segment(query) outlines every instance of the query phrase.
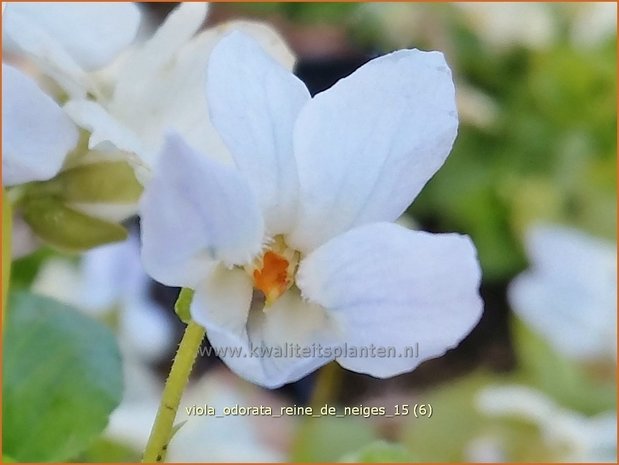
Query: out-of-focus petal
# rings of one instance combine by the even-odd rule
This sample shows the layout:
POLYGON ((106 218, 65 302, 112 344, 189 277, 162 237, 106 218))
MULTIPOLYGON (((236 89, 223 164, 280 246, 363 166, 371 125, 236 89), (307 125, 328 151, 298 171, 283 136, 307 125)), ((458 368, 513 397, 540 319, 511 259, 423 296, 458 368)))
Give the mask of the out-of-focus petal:
POLYGON ((207 80, 207 91, 211 120, 231 152, 238 168, 246 176, 262 207, 268 232, 273 235, 289 232, 296 218, 298 186, 297 167, 294 159, 292 135, 295 122, 300 110, 310 97, 304 84, 265 52, 257 42, 240 32, 233 32, 220 41, 213 51, 209 62, 207 80))
POLYGON ((147 272, 162 283, 173 286, 183 286, 194 288, 198 281, 208 273, 214 263, 221 261, 230 266, 246 264, 261 250, 264 230, 263 220, 252 192, 237 172, 210 160, 190 147, 177 135, 169 135, 153 179, 144 192, 141 203, 142 258, 147 272))
POLYGON ((439 356, 455 346, 471 331, 481 316, 483 304, 478 292, 480 281, 480 270, 474 247, 468 237, 455 234, 432 234, 407 230, 395 224, 379 223, 360 227, 338 236, 311 253, 301 262, 297 276, 297 282, 305 298, 326 308, 328 312, 338 323, 343 332, 342 340, 350 346, 363 347, 368 351, 371 346, 385 348, 394 347, 394 356, 346 357, 338 358, 338 362, 348 369, 381 377, 387 377, 411 370, 425 360, 439 356))
POLYGON ((101 3, 79 2, 11 2, 4 13, 3 22, 4 33, 24 51, 31 54, 34 58, 49 62, 63 70, 67 63, 64 59, 70 57, 78 67, 88 71, 103 67, 108 64, 126 47, 135 39, 140 23, 140 11, 135 4, 128 2, 101 3), (54 64, 55 55, 49 55, 50 50, 56 50, 64 55, 63 60, 54 64))
POLYGON ((451 73, 441 53, 402 50, 373 60, 313 99, 302 111, 295 127, 294 142, 300 182, 300 220, 290 240, 292 247, 308 252, 336 235, 356 226, 377 221, 393 221, 400 216, 448 156, 457 132, 458 121, 451 73))
POLYGON ((36 85, 34 81, 14 68, 3 64, 2 69, 3 84, 2 89, 2 139, 3 185, 13 185, 38 180, 46 180, 52 178, 60 169, 68 152, 76 146, 78 138, 77 128, 58 105, 36 85))
POLYGON ((547 339, 555 349, 574 359, 584 360, 616 356, 616 248, 611 244, 569 228, 537 224, 528 231, 526 239, 526 248, 532 263, 531 269, 518 276, 511 284, 508 290, 509 301, 518 315, 547 339))

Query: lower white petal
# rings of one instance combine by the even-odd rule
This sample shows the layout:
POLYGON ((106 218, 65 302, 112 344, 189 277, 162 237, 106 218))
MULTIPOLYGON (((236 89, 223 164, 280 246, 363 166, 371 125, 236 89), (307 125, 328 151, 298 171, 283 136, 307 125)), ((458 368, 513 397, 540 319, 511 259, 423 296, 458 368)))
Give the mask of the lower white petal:
POLYGON ((337 360, 346 368, 380 377, 387 377, 411 370, 425 360, 442 355, 445 351, 456 346, 473 328, 481 316, 483 303, 478 293, 480 281, 480 271, 475 249, 468 237, 455 234, 433 234, 411 231, 391 223, 378 223, 357 228, 334 238, 314 251, 301 262, 297 275, 297 282, 305 297, 326 308, 343 330, 343 341, 357 349, 365 348, 366 354, 379 347, 385 348, 384 354, 393 349, 395 356, 345 356, 337 360))
POLYGON ((38 87, 34 81, 13 67, 3 64, 2 69, 3 84, 2 89, 2 141, 3 185, 13 185, 38 180, 46 180, 52 178, 61 168, 67 153, 76 146, 78 139, 78 132, 76 127, 58 105, 38 87))
POLYGON ((246 273, 240 270, 228 270, 220 266, 196 291, 191 309, 193 319, 207 329, 207 336, 217 355, 238 375, 252 382, 266 387, 273 388, 298 380, 333 359, 333 351, 328 351, 339 338, 334 323, 321 307, 303 301, 297 292, 289 291, 279 298, 266 312, 258 308, 250 308, 252 293, 252 284, 246 273))

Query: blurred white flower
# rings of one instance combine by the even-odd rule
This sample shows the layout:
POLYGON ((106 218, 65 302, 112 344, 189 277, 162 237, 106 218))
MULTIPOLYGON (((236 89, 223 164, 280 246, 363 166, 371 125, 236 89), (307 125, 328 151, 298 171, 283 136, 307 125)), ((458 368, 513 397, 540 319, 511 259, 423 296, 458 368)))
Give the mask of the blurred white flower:
MULTIPOLYGON (((236 405, 247 406, 253 405, 248 392, 218 372, 214 372, 205 375, 190 383, 183 396, 175 424, 185 422, 169 444, 166 462, 276 462, 284 460, 283 454, 263 440, 258 429, 259 422, 250 416, 231 415, 220 418, 209 416, 188 415, 186 410, 194 405, 203 406, 206 402, 222 416, 224 407, 232 407, 236 405)), ((107 437, 140 452, 145 448, 161 397, 148 379, 134 377, 130 380, 135 383, 132 389, 138 395, 126 398, 112 414, 106 433, 107 437)))
POLYGON ((42 266, 33 285, 34 291, 68 303, 95 316, 101 317, 113 310, 118 310, 118 338, 124 358, 137 358, 145 362, 157 360, 171 347, 172 329, 160 307, 148 294, 149 279, 141 265, 137 238, 131 236, 127 241, 99 247, 84 253, 78 266, 65 259, 50 259, 42 266))
POLYGON ((454 6, 460 9, 471 26, 487 44, 501 50, 519 45, 535 49, 543 48, 551 44, 557 33, 554 18, 548 4, 529 2, 455 2, 454 6))
POLYGON ((616 35, 617 31, 617 6, 616 2, 585 2, 574 5, 577 9, 575 16, 572 22, 571 35, 573 42, 577 45, 583 47, 591 47, 597 45, 601 42, 609 39, 616 35))
POLYGON ((260 23, 245 21, 236 21, 198 32, 204 22, 207 12, 207 3, 186 3, 178 6, 166 19, 149 40, 135 48, 123 61, 116 72, 110 99, 96 101, 85 99, 74 99, 67 103, 66 110, 80 126, 92 132, 89 143, 89 148, 104 149, 115 148, 138 156, 131 158, 141 182, 146 182, 163 141, 164 133, 172 128, 201 150, 221 159, 229 159, 227 152, 217 133, 210 124, 204 87, 207 63, 214 45, 224 32, 231 28, 242 30, 253 36, 281 63, 291 69, 294 63, 294 57, 277 33, 269 27, 260 23))
MULTIPOLYGON (((238 379, 229 379, 215 372, 204 376, 189 386, 183 397, 176 422, 187 421, 174 437, 169 446, 167 460, 171 462, 279 462, 286 461, 283 453, 267 443, 258 430, 260 418, 249 416, 232 415, 221 418, 202 416, 188 415, 186 409, 193 405, 202 406, 206 403, 215 409, 221 416, 225 407, 243 406, 252 408, 256 405, 250 398, 252 387, 239 384, 238 379)), ((283 417, 272 421, 289 422, 288 418, 283 417)), ((260 405, 271 405, 263 399, 260 405)))
POLYGON ((509 385, 505 386, 491 386, 484 389, 478 394, 477 407, 486 416, 518 419, 537 426, 547 447, 555 454, 557 461, 578 462, 616 462, 617 421, 616 412, 607 412, 591 417, 560 407, 542 393, 526 386, 509 385))
POLYGON ((583 361, 616 357, 616 298, 617 286, 616 247, 612 244, 573 229, 559 226, 537 225, 528 229, 525 240, 525 247, 531 262, 531 268, 515 278, 508 290, 509 301, 515 312, 528 324, 545 337, 556 350, 574 359, 583 361))
POLYGON ((141 205, 143 247, 142 256, 148 273, 164 284, 196 289, 191 309, 193 319, 207 328, 210 342, 219 349, 242 347, 246 357, 219 353, 234 372, 258 384, 273 387, 298 379, 334 358, 345 368, 383 378, 414 369, 421 361, 438 356, 457 344, 473 327, 481 315, 482 303, 478 293, 480 272, 474 247, 466 235, 418 233, 393 224, 446 159, 457 132, 457 118, 451 74, 441 53, 403 50, 373 60, 313 99, 302 82, 271 58, 257 43, 238 31, 223 38, 212 52, 208 68, 207 91, 212 121, 231 152, 238 169, 227 167, 196 151, 175 135, 168 138, 152 183, 147 186, 141 205), (392 345, 401 351, 418 342, 420 357, 367 358, 313 353, 309 356, 251 356, 251 347, 274 348, 296 343, 305 350, 314 344, 331 351, 345 343, 360 347, 392 345), (266 296, 264 311, 250 308, 254 289, 266 296))
POLYGON ((66 156, 76 145, 78 140, 78 129, 55 101, 40 89, 33 80, 13 67, 2 63, 2 186, 11 186, 32 181, 48 180, 59 172, 66 156))
MULTIPOLYGON (((197 33, 206 18, 208 3, 189 3, 179 5, 148 40, 133 45, 141 22, 140 10, 134 3, 37 3, 11 3, 3 18, 4 50, 36 63, 39 71, 59 84, 70 98, 63 108, 77 125, 90 132, 89 149, 97 151, 99 156, 113 154, 116 158, 120 153, 133 164, 140 181, 147 181, 156 154, 161 147, 164 132, 171 128, 214 157, 229 159, 225 148, 209 122, 204 89, 206 66, 212 47, 223 32, 230 28, 240 29, 255 37, 277 59, 289 69, 294 65, 294 57, 276 32, 264 24, 248 21, 237 21, 197 33)), ((39 137, 33 130, 19 127, 20 131, 39 137)), ((93 212, 93 216, 110 217, 104 212, 93 212)), ((52 157, 57 165, 62 158, 52 157)))
POLYGON ((84 96, 89 92, 97 93, 97 89, 90 73, 111 64, 135 39, 140 24, 141 16, 138 7, 130 2, 98 3, 76 2, 11 2, 3 15, 3 51, 22 55, 35 62, 42 71, 53 79, 71 96, 84 96))

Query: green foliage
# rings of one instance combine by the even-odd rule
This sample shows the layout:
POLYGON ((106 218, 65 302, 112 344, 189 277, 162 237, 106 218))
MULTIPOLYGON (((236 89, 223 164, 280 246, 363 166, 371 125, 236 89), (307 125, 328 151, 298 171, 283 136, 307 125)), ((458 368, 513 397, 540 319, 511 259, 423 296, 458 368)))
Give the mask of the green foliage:
POLYGON ((138 463, 141 459, 141 453, 130 448, 122 444, 105 439, 99 438, 84 452, 78 457, 80 462, 93 463, 138 463))
POLYGON ((354 453, 348 454, 341 459, 340 462, 353 463, 408 463, 413 460, 413 456, 410 451, 400 444, 385 442, 387 441, 376 441, 366 446, 354 453))
POLYGON ((422 462, 456 462, 465 461, 464 452, 469 443, 479 433, 486 420, 481 416, 475 405, 475 397, 480 389, 492 379, 489 375, 478 373, 436 388, 424 395, 424 402, 434 406, 432 418, 417 419, 412 416, 405 429, 402 442, 415 454, 416 459, 422 462))
POLYGON ((122 376, 119 351, 113 334, 103 326, 69 307, 53 300, 24 292, 11 294, 4 331, 3 348, 3 450, 17 461, 63 461, 74 457, 89 446, 106 425, 109 414, 120 402, 122 391, 122 376))
POLYGON ((358 419, 352 417, 340 418, 324 416, 319 418, 307 418, 300 424, 296 433, 296 440, 293 446, 290 459, 293 462, 332 462, 338 460, 343 456, 358 450, 377 439, 370 421, 358 419))
POLYGON ((6 306, 6 299, 8 294, 10 277, 11 275, 11 254, 12 217, 12 210, 10 201, 8 200, 6 191, 3 188, 2 193, 2 276, 2 304, 2 318, 3 320, 6 306))
POLYGON ((515 375, 517 381, 537 389, 545 393, 561 406, 570 409, 576 410, 588 415, 616 409, 616 391, 614 379, 597 381, 576 364, 555 352, 547 342, 518 319, 514 318, 512 327, 519 364, 519 368, 515 375))

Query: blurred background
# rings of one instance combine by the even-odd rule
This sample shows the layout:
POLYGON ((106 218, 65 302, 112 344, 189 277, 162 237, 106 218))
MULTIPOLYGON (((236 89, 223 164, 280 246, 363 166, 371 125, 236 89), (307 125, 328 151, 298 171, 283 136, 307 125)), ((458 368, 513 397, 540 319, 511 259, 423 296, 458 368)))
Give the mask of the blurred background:
MULTIPOLYGON (((421 193, 404 218, 414 229, 470 234, 477 248, 483 271, 484 316, 471 334, 455 349, 409 373, 383 381, 332 366, 273 392, 256 387, 231 374, 217 357, 200 357, 184 405, 232 406, 329 404, 340 406, 432 405, 433 417, 320 418, 235 416, 224 419, 179 415, 179 420, 187 420, 171 444, 169 461, 615 461, 616 451, 616 117, 617 86, 616 3, 579 3, 213 3, 205 28, 242 17, 267 22, 284 37, 297 57, 295 72, 315 95, 374 57, 403 47, 443 51, 454 75, 460 118, 459 136, 447 161, 421 193)), ((125 366, 125 394, 104 435, 76 461, 136 461, 149 433, 160 392, 183 327, 172 310, 178 291, 149 281, 140 270, 135 239, 123 244, 95 249, 80 261, 42 246, 13 263, 12 286, 30 288, 75 305, 114 328, 118 336, 125 366)), ((154 27, 175 7, 174 3, 143 4, 154 27)))

